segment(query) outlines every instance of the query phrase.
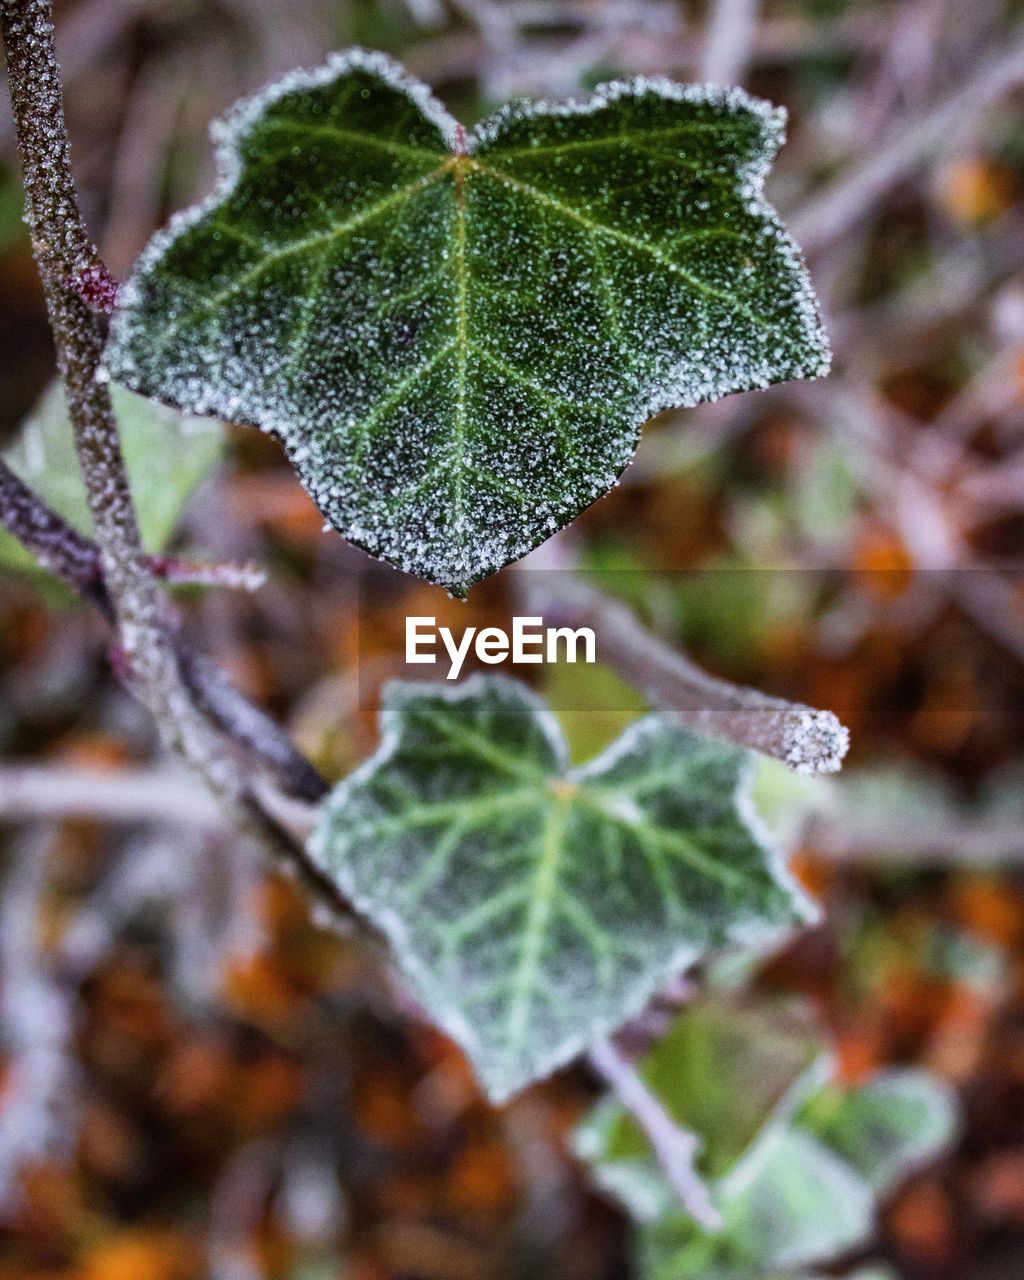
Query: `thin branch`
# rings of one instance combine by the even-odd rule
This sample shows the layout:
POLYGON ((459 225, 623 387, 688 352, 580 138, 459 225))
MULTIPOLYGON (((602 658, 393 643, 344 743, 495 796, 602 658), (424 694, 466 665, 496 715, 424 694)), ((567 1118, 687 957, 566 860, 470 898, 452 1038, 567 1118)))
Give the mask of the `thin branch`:
POLYGON ((1007 36, 1007 51, 985 63, 971 80, 917 120, 900 124, 883 144, 872 149, 862 161, 847 168, 831 185, 816 193, 787 219, 791 232, 806 253, 817 249, 844 233, 873 206, 880 196, 926 159, 930 152, 942 146, 973 123, 977 116, 1024 81, 1024 36, 1018 31, 1007 36))
POLYGON ((42 765, 12 765, 0 767, 0 821, 19 821, 31 819, 83 818, 122 823, 155 822, 223 831, 227 823, 222 811, 206 790, 187 774, 152 768, 124 768, 113 771, 46 763, 42 765))
POLYGON ((273 718, 236 689, 217 665, 179 641, 177 652, 182 676, 198 709, 226 733, 233 744, 248 753, 256 764, 269 771, 270 779, 288 795, 309 802, 317 802, 323 799, 329 789, 328 784, 315 767, 297 748, 288 734, 273 718))
POLYGON ((57 981, 39 943, 39 910, 46 886, 51 831, 44 829, 15 842, 8 858, 0 898, 0 962, 4 979, 0 999, 5 1047, 4 1105, 0 1110, 0 1208, 8 1212, 25 1196, 20 1176, 25 1162, 67 1157, 74 1142, 78 1104, 70 1050, 74 1026, 71 996, 57 981))
POLYGON ((709 83, 723 85, 742 84, 752 50, 761 0, 714 0, 701 63, 700 78, 709 83))
POLYGON ((832 712, 794 703, 713 677, 646 630, 631 609, 580 582, 561 584, 559 594, 551 606, 574 627, 590 626, 598 637, 597 656, 654 703, 668 709, 697 732, 780 759, 797 773, 811 774, 838 772, 849 745, 849 732, 832 712))
MULTIPOLYGON (((218 832, 229 828, 223 810, 185 774, 158 767, 111 771, 57 764, 0 766, 0 822, 12 823, 42 819, 84 819, 127 824, 156 823, 218 832)), ((879 824, 876 814, 841 805, 837 815, 827 811, 812 814, 800 839, 802 846, 833 861, 858 865, 969 866, 1018 866, 1024 863, 1024 826, 1018 821, 949 813, 925 822, 894 818, 879 824)), ((664 995, 620 1033, 619 1039, 639 1034, 648 1039, 646 1028, 651 1017, 658 1026, 665 1007, 672 1010, 693 992, 681 979, 670 996, 664 995)), ((278 814, 281 822, 301 836, 307 831, 314 809, 292 802, 278 814)))
POLYGON ((929 272, 876 301, 850 307, 829 317, 828 328, 833 347, 849 359, 852 348, 890 349, 894 341, 900 342, 900 350, 912 356, 916 348, 952 318, 970 312, 990 289, 1019 272, 1024 265, 1024 218, 1010 211, 988 228, 983 250, 976 235, 965 236, 961 243, 937 259, 929 272))
POLYGON ((151 555, 145 557, 150 571, 158 578, 174 585, 206 586, 248 592, 257 591, 266 584, 266 572, 260 567, 252 563, 201 562, 175 556, 151 555))
POLYGON ((284 1158, 283 1139, 276 1137, 255 1138, 233 1153, 224 1164, 213 1187, 210 1200, 206 1272, 212 1280, 262 1280, 267 1273, 253 1254, 252 1241, 257 1236, 267 1204, 281 1178, 284 1158))
MULTIPOLYGON (((87 818, 110 822, 137 823, 157 822, 213 830, 239 826, 237 813, 226 812, 223 804, 193 779, 154 769, 126 769, 115 773, 68 767, 27 765, 0 768, 0 821, 20 821, 44 818, 87 818)), ((273 795, 258 798, 245 794, 240 801, 244 813, 243 833, 277 849, 277 864, 313 895, 315 901, 328 909, 332 920, 350 932, 354 926, 362 941, 379 952, 382 944, 376 932, 354 917, 350 907, 331 881, 303 851, 313 810, 273 795)))
POLYGON ((813 816, 803 842, 808 849, 833 861, 865 866, 960 867, 1019 867, 1024 864, 1024 824, 1011 819, 1001 824, 991 819, 955 818, 940 822, 893 820, 879 823, 876 815, 855 816, 843 811, 840 821, 813 816))
POLYGON ((85 229, 71 169, 60 76, 55 56, 52 0, 6 0, 0 7, 0 21, 8 67, 8 81, 26 194, 26 219, 30 228, 96 538, 101 555, 106 590, 135 690, 149 709, 167 746, 178 752, 203 779, 242 833, 249 834, 337 910, 351 913, 336 890, 310 860, 304 849, 260 804, 230 742, 202 713, 183 675, 167 603, 146 562, 106 379, 100 369, 103 339, 98 317, 70 284, 98 260, 85 229))
MULTIPOLYGON (((43 567, 63 580, 91 603, 98 606, 102 597, 104 615, 112 622, 114 614, 103 582, 102 559, 98 545, 79 533, 41 500, 0 457, 0 519, 7 531, 29 550, 43 567)), ((254 592, 264 585, 267 576, 259 566, 249 563, 208 563, 172 556, 147 555, 143 559, 155 577, 174 585, 198 585, 254 592)))
MULTIPOLYGON (((270 773, 273 779, 286 793, 311 802, 323 798, 328 785, 276 721, 234 688, 216 665, 190 649, 175 624, 173 638, 181 675, 198 708, 270 773)), ((0 458, 0 522, 46 568, 98 611, 108 623, 114 623, 114 612, 102 570, 100 552, 96 544, 77 532, 46 504, 0 458)))
POLYGON ((634 1067, 610 1041, 603 1041, 592 1047, 589 1060, 596 1071, 614 1092, 642 1129, 685 1210, 705 1229, 714 1230, 721 1226, 723 1220, 713 1202, 708 1188, 696 1171, 695 1159, 701 1145, 696 1135, 678 1125, 655 1095, 651 1092, 634 1067))
POLYGON ((226 801, 240 791, 231 764, 215 734, 195 710, 182 683, 166 620, 165 602, 146 564, 107 381, 99 374, 103 340, 97 316, 72 285, 97 259, 84 226, 71 170, 59 72, 55 58, 51 0, 8 0, 0 9, 0 19, 8 65, 8 80, 26 194, 26 215, 46 299, 48 314, 110 601, 117 621, 120 642, 142 699, 149 706, 168 745, 181 752, 226 801))
POLYGON ((114 612, 103 578, 99 549, 94 543, 80 534, 40 500, 0 457, 0 519, 5 529, 31 553, 42 567, 56 576, 100 612, 108 622, 114 623, 114 612))
POLYGON ((994 571, 965 569, 950 573, 946 582, 947 593, 978 626, 1002 645, 1020 661, 1024 663, 1024 581, 1009 579, 994 571))

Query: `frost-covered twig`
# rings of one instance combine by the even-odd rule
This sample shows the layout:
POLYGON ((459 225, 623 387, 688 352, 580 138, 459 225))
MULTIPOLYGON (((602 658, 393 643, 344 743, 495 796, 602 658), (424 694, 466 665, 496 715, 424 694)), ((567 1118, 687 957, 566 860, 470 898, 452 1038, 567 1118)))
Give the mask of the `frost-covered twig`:
POLYGON ((84 227, 71 170, 60 80, 55 55, 51 0, 8 0, 0 9, 11 99, 26 193, 26 215, 43 286, 61 374, 109 596, 117 620, 120 641, 140 694, 152 712, 166 741, 183 755, 225 800, 237 798, 240 789, 229 758, 215 734, 193 707, 181 678, 166 622, 161 594, 146 564, 107 382, 99 374, 103 340, 97 317, 71 283, 95 263, 95 250, 84 227))
POLYGON ((67 1155, 76 1129, 68 1114, 77 1106, 69 1045, 74 1031, 71 1000, 67 992, 55 981, 41 953, 37 936, 39 905, 45 886, 48 845, 53 834, 45 831, 25 835, 14 844, 0 895, 0 969, 3 975, 0 1009, 8 1064, 5 1073, 3 1105, 0 1109, 0 1212, 10 1208, 19 1195, 18 1175, 25 1162, 67 1155))
POLYGON ((77 532, 40 500, 0 457, 0 521, 5 529, 31 553, 41 566, 62 580, 112 622, 113 612, 103 579, 99 551, 95 544, 77 532))
POLYGON ((910 821, 888 815, 882 823, 873 815, 860 816, 843 811, 842 822, 813 816, 804 842, 807 847, 837 862, 868 866, 906 865, 915 867, 1020 867, 1024 862, 1024 827, 1018 819, 999 823, 994 820, 961 818, 951 821, 910 821))
POLYGON ((212 1190, 207 1246, 208 1272, 212 1280, 263 1280, 266 1274, 254 1252, 251 1243, 281 1171, 283 1148, 281 1142, 267 1138, 255 1140, 237 1151, 226 1161, 212 1190))
POLYGON ((631 609, 580 582, 562 583, 550 606, 575 626, 590 626, 598 637, 597 656, 654 703, 669 710, 696 731, 780 759, 797 773, 809 774, 838 772, 849 745, 849 732, 832 712, 781 699, 713 677, 645 629, 631 609))
POLYGON ((697 1172, 694 1163, 701 1144, 695 1135, 679 1126, 644 1082, 632 1064, 621 1055, 612 1042, 603 1041, 594 1046, 589 1054, 591 1064, 640 1126, 686 1211, 705 1229, 715 1229, 721 1225, 721 1217, 711 1198, 709 1190, 697 1172))
MULTIPOLYGON (((311 763, 297 750, 287 733, 268 715, 233 687, 216 665, 190 649, 184 641, 171 614, 167 614, 182 676, 196 705, 238 745, 252 755, 286 793, 311 802, 323 797, 328 786, 311 763)), ((0 523, 45 567, 102 614, 109 623, 114 623, 114 612, 102 570, 99 547, 72 528, 0 460, 0 523)))
POLYGON ((272 739, 276 761, 289 760, 292 770, 310 789, 311 766, 279 743, 281 731, 223 681, 214 679, 211 666, 185 655, 141 545, 107 386, 97 375, 102 341, 97 319, 71 284, 97 261, 82 222, 70 168, 59 75, 54 59, 51 7, 47 0, 21 0, 3 5, 2 23, 12 99, 25 178, 28 213, 97 538, 98 546, 70 530, 5 467, 0 470, 0 492, 5 526, 59 575, 119 626, 119 636, 139 689, 171 745, 176 746, 216 790, 250 808, 243 783, 233 768, 232 757, 196 706, 188 675, 199 674, 204 703, 214 709, 219 729, 231 732, 233 717, 247 725, 241 742, 254 746, 253 719, 259 717, 261 733, 272 739))
POLYGON ((313 864, 302 847, 261 804, 222 729, 210 722, 197 704, 182 669, 165 599, 146 562, 107 383, 100 370, 103 339, 97 316, 70 284, 97 260, 82 219, 71 168, 59 70, 55 58, 52 0, 7 0, 0 8, 0 21, 8 67, 8 81, 26 193, 26 213, 42 283, 109 598, 136 692, 152 713, 165 742, 189 763, 219 800, 239 830, 257 841, 338 912, 350 914, 336 889, 313 864))
POLYGON ((183 644, 178 645, 178 655, 183 678, 197 706, 227 734, 234 746, 242 748, 256 764, 268 772, 273 783, 287 795, 309 802, 321 801, 328 789, 328 784, 310 761, 299 751, 286 731, 268 714, 238 691, 214 662, 183 644))
POLYGON ((995 571, 966 569, 953 572, 945 576, 947 593, 973 621, 1024 663, 1024 580, 1005 578, 995 571))
POLYGON ((991 59, 968 82, 915 121, 900 124, 887 141, 872 149, 862 161, 845 169, 833 183, 815 194, 788 218, 790 230, 805 252, 814 250, 842 235, 894 184, 923 161, 931 151, 945 144, 968 126, 988 107, 1024 81, 1024 37, 1017 31, 1006 40, 1007 51, 991 59))
POLYGON ((741 84, 744 78, 758 20, 759 0, 716 0, 712 6, 700 72, 702 81, 723 85, 741 84))
MULTIPOLYGON (((102 597, 106 614, 112 621, 113 613, 103 580, 102 559, 98 546, 75 530, 41 500, 0 457, 0 522, 48 571, 61 578, 98 607, 102 597)), ((265 571, 251 563, 200 562, 175 556, 147 555, 142 558, 155 577, 176 585, 198 585, 246 591, 257 591, 265 582, 265 571)))
POLYGON ((222 812, 203 787, 187 775, 163 769, 143 768, 109 771, 49 764, 0 766, 0 820, 39 818, 84 817, 120 822, 161 822, 209 828, 222 828, 227 824, 222 812))

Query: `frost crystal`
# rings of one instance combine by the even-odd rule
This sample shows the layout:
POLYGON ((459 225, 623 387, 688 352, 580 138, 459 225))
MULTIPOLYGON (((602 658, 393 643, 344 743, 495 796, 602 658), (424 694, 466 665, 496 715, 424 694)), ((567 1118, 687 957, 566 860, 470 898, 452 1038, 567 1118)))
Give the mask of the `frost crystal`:
POLYGON ((742 93, 643 78, 605 86, 582 103, 513 103, 467 137, 426 89, 381 55, 354 52, 286 79, 235 109, 215 130, 222 180, 211 200, 178 216, 150 244, 121 294, 107 357, 112 374, 134 389, 188 409, 257 425, 280 436, 303 482, 335 528, 371 553, 457 592, 543 541, 611 487, 635 451, 640 425, 657 411, 825 371, 829 353, 800 255, 762 195, 764 177, 783 136, 782 113, 742 93))
POLYGON ((803 708, 795 718, 790 718, 784 729, 785 761, 796 773, 807 774, 833 773, 839 771, 849 747, 850 738, 849 731, 832 712, 803 708))

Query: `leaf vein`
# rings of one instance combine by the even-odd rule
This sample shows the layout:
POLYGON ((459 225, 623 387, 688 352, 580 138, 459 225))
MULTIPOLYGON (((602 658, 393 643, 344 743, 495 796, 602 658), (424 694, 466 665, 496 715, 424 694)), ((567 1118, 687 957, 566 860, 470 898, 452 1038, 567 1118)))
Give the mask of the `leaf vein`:
POLYGON ((495 146, 495 153, 502 156, 541 155, 582 149, 597 148, 620 143, 630 143, 645 138, 664 138, 687 132, 725 132, 722 121, 699 121, 695 120, 681 123, 668 128, 639 131, 626 130, 598 138, 567 140, 548 144, 526 145, 510 148, 495 146))
POLYGON ((356 143, 364 146, 388 151, 399 155, 431 158, 436 162, 444 160, 446 152, 442 151, 435 152, 413 144, 405 144, 386 138, 337 125, 296 120, 285 117, 272 118, 261 121, 261 129, 287 129, 304 134, 332 138, 348 143, 356 143))
POLYGON ((257 280, 268 268, 293 255, 343 239, 396 204, 402 203, 430 185, 444 174, 446 168, 442 167, 419 178, 360 211, 349 218, 322 231, 268 251, 261 260, 250 267, 228 285, 207 297, 200 306, 189 309, 169 326, 160 347, 164 349, 183 329, 200 315, 215 309, 257 280))
POLYGON ((709 284, 676 262, 657 245, 638 238, 620 229, 601 222, 565 203, 555 196, 529 183, 524 182, 478 161, 476 167, 478 171, 550 208, 594 233, 608 236, 635 250, 649 254, 669 271, 680 276, 697 291, 727 303, 760 327, 771 328, 771 322, 754 311, 732 292, 709 284))

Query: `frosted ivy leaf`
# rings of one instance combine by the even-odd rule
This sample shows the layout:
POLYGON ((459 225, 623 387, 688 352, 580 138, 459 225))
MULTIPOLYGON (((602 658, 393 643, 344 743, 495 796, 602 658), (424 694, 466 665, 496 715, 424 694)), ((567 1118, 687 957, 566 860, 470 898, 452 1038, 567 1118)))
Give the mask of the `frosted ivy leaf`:
POLYGON ((710 950, 730 941, 765 940, 807 916, 811 908, 764 839, 748 802, 749 758, 737 749, 702 739, 657 715, 640 720, 603 754, 580 768, 569 768, 563 735, 544 703, 520 684, 498 677, 476 677, 454 688, 397 683, 387 689, 382 716, 382 743, 376 754, 329 796, 311 844, 312 854, 359 910, 382 929, 424 1009, 465 1049, 491 1097, 498 1101, 562 1064, 636 1013, 659 986, 710 950))
MULTIPOLYGON (((112 397, 128 471, 136 501, 142 537, 148 552, 160 552, 170 540, 189 495, 218 462, 224 448, 224 429, 220 423, 184 414, 115 386, 112 397)), ((56 380, 46 388, 3 457, 12 470, 78 531, 91 536, 92 524, 85 489, 74 446, 74 435, 61 385, 56 380)), ((37 572, 38 562, 12 537, 0 529, 0 567, 37 572)))
POLYGON ((825 371, 829 352, 800 255, 762 194, 764 178, 783 137, 783 114, 743 93, 644 78, 607 85, 582 102, 512 104, 467 134, 428 93, 385 56, 356 51, 287 78, 234 109, 216 131, 221 181, 211 199, 175 218, 147 249, 122 295, 107 356, 110 371, 130 387, 182 407, 260 426, 279 436, 305 485, 335 528, 365 550, 457 593, 543 541, 611 487, 635 451, 640 425, 657 411, 825 371))
MULTIPOLYGON (((775 1280, 779 1271, 792 1277, 814 1264, 823 1264, 867 1243, 874 1230, 880 1197, 889 1192, 896 1181, 946 1145, 954 1133, 956 1113, 952 1097, 941 1082, 923 1072, 899 1071, 879 1075, 874 1081, 852 1090, 829 1089, 820 1099, 830 1107, 835 1126, 811 1124, 807 1115, 790 1127, 776 1127, 761 1146, 756 1162, 748 1162, 713 1190, 724 1224, 716 1232, 705 1232, 675 1206, 641 1228, 642 1280, 775 1280)), ((886 1273, 858 1272, 850 1280, 887 1280, 886 1273)))

